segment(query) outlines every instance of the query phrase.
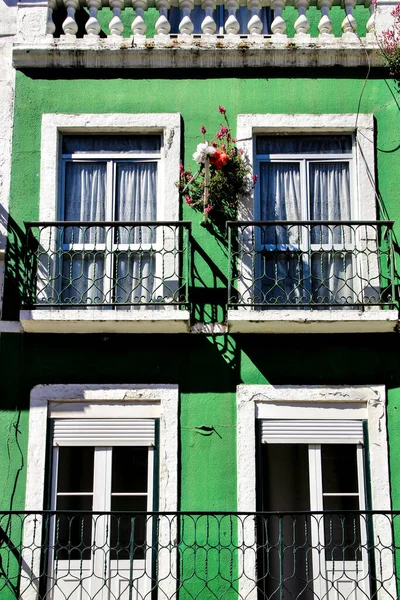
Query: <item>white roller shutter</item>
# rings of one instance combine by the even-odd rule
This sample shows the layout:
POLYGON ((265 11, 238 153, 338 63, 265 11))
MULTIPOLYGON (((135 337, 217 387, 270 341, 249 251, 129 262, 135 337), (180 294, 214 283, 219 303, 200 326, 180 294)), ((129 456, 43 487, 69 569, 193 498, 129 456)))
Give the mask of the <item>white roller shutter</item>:
POLYGON ((153 446, 155 443, 155 419, 54 419, 53 442, 53 446, 153 446))
POLYGON ((359 420, 271 420, 261 420, 261 439, 262 443, 309 443, 323 444, 321 443, 359 444, 363 444, 363 421, 359 420))

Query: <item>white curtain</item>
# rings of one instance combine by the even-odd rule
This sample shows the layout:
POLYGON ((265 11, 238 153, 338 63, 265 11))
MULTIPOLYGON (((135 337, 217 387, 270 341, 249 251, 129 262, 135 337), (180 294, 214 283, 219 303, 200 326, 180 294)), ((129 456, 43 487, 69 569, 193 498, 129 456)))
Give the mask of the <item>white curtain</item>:
MULTIPOLYGON (((332 225, 312 228, 311 237, 312 250, 311 273, 311 282, 314 302, 323 305, 353 303, 357 293, 355 276, 353 268, 353 255, 351 251, 351 245, 354 241, 354 233, 351 227, 347 225, 332 225)), ((310 216, 312 220, 337 221, 347 221, 351 219, 351 209, 349 164, 345 162, 319 163, 310 163, 309 171, 310 191, 310 216)))
MULTIPOLYGON (((264 250, 260 267, 260 273, 257 273, 257 281, 261 281, 261 289, 255 293, 268 305, 297 304, 304 301, 303 262, 298 253, 301 241, 301 227, 293 223, 286 225, 272 225, 261 228, 261 238, 258 242, 264 250)), ((298 163, 261 163, 260 170, 261 207, 260 216, 262 221, 275 221, 279 220, 296 222, 301 219, 300 170, 298 163)))
POLYGON ((267 305, 316 303, 321 306, 354 302, 355 292, 352 252, 344 251, 345 245, 349 249, 354 236, 350 227, 344 225, 324 226, 307 227, 295 224, 301 219, 318 220, 351 220, 349 166, 347 162, 311 162, 307 164, 309 190, 306 198, 301 198, 300 177, 300 163, 264 162, 260 164, 260 188, 261 192, 260 219, 267 221, 287 220, 295 223, 282 226, 276 225, 263 228, 258 244, 264 249, 256 279, 261 282, 261 292, 267 305))
MULTIPOLYGON (((155 259, 150 257, 142 246, 156 243, 156 228, 146 225, 138 227, 119 227, 116 233, 114 256, 115 264, 115 303, 141 302, 145 303, 151 301, 154 284, 155 259), (125 252, 118 249, 120 244, 137 244, 137 250, 125 252)), ((118 163, 117 168, 117 192, 116 221, 156 221, 156 163, 118 163)))
MULTIPOLYGON (((151 226, 135 227, 124 226, 108 228, 106 227, 66 227, 64 238, 64 247, 69 247, 63 252, 62 265, 62 303, 74 305, 82 304, 91 305, 114 302, 123 304, 129 302, 145 302, 151 300, 155 260, 149 256, 149 244, 154 244, 156 240, 156 228, 151 226), (136 248, 127 250, 125 244, 135 244, 136 248), (145 252, 141 246, 146 244, 145 252)), ((107 182, 107 162, 72 162, 66 164, 66 175, 64 217, 65 221, 97 221, 110 220, 121 221, 156 221, 156 186, 157 164, 153 162, 116 162, 116 180, 113 187, 114 199, 113 214, 111 205, 107 205, 107 194, 110 190, 111 182, 107 182)))

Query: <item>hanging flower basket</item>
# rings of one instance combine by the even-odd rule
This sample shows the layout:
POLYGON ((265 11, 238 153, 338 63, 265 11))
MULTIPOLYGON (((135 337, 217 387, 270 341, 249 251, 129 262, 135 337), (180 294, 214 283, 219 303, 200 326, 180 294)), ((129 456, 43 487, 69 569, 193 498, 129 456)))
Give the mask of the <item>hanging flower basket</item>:
POLYGON ((225 124, 221 124, 220 129, 211 141, 206 140, 206 129, 203 124, 199 130, 203 135, 203 142, 199 143, 192 157, 199 166, 195 173, 181 165, 180 170, 180 179, 177 185, 184 200, 191 207, 202 212, 205 223, 216 214, 222 215, 228 220, 236 219, 239 198, 245 199, 250 196, 256 182, 256 175, 252 176, 252 168, 242 150, 237 148, 236 141, 232 136, 225 108, 219 106, 219 112, 224 118, 225 124))

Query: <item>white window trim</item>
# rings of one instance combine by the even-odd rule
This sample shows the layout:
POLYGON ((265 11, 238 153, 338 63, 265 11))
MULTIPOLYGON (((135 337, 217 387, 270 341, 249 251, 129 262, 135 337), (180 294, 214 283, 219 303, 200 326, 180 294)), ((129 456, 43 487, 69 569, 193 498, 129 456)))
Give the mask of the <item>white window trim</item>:
MULTIPOLYGON (((366 420, 368 432, 372 509, 382 511, 391 511, 389 475, 388 444, 386 422, 385 385, 353 386, 283 386, 261 385, 238 385, 237 390, 237 467, 238 489, 238 511, 251 513, 256 511, 256 419, 347 419, 366 420)), ((396 596, 396 586, 393 568, 393 556, 391 552, 392 536, 390 520, 376 516, 374 520, 374 538, 389 549, 387 559, 382 559, 382 551, 380 552, 378 577, 385 581, 385 590, 396 596)), ((247 552, 245 556, 239 559, 243 561, 240 572, 247 574, 241 581, 240 594, 250 600, 255 600, 257 596, 255 585, 255 552, 247 552)), ((251 519, 246 519, 247 525, 242 533, 246 540, 246 547, 255 545, 254 530, 251 526, 251 519)))
MULTIPOLYGON (((100 114, 57 114, 47 113, 42 115, 39 220, 43 222, 53 222, 58 220, 58 203, 61 173, 60 164, 61 150, 60 135, 65 134, 113 134, 160 134, 162 138, 161 150, 158 161, 158 186, 157 221, 179 221, 179 191, 175 184, 179 177, 181 133, 181 115, 177 113, 165 113, 129 114, 122 113, 100 114)), ((161 333, 187 333, 189 326, 189 311, 169 306, 167 302, 160 310, 140 310, 98 311, 89 309, 69 311, 64 308, 28 310, 21 311, 20 318, 24 331, 38 332, 119 333, 133 332, 138 333, 156 332, 161 333)))
MULTIPOLYGON (((357 143, 355 147, 355 194, 354 205, 356 217, 362 220, 376 220, 375 183, 374 126, 373 114, 324 114, 320 115, 310 114, 240 114, 238 118, 237 134, 238 146, 242 148, 251 164, 255 165, 254 138, 257 134, 304 134, 345 133, 356 134, 357 143)), ((250 198, 248 201, 239 203, 238 212, 238 220, 254 220, 255 216, 254 198, 250 198)))
MULTIPOLYGON (((238 114, 237 125, 238 148, 242 148, 250 164, 255 165, 255 150, 254 139, 257 134, 352 134, 355 139, 353 158, 353 176, 352 189, 355 196, 352 202, 354 220, 376 220, 374 118, 372 114, 351 114, 238 114)), ((367 311, 347 311, 332 309, 328 311, 292 310, 288 306, 286 311, 270 309, 261 311, 244 307, 228 311, 229 332, 234 333, 290 333, 387 332, 394 331, 398 318, 398 310, 382 310, 378 307, 371 306, 367 311)), ((254 194, 248 199, 242 199, 238 206, 238 221, 252 221, 256 219, 254 194)), ((243 270, 248 269, 247 265, 243 265, 243 270)))
MULTIPOLYGON (((159 512, 175 512, 178 507, 178 409, 179 390, 177 385, 162 384, 152 385, 143 384, 85 385, 40 385, 33 388, 30 395, 29 433, 27 457, 27 473, 25 511, 40 511, 44 509, 44 496, 48 418, 134 418, 159 418, 159 512)), ((34 516, 24 521, 24 548, 26 548, 23 564, 21 595, 22 600, 38 600, 40 577, 36 577, 35 573, 40 573, 40 552, 30 552, 31 546, 41 547, 41 530, 34 516)), ((160 564, 160 572, 162 576, 162 591, 170 598, 176 591, 176 556, 173 552, 168 560, 169 564, 160 564)), ((169 527, 160 527, 159 536, 162 544, 174 539, 175 532, 169 527)))
POLYGON ((55 114, 47 113, 42 116, 40 199, 39 221, 57 221, 57 205, 59 188, 60 166, 60 134, 99 134, 103 133, 112 134, 133 134, 160 133, 162 137, 162 144, 160 157, 159 190, 160 205, 157 209, 158 220, 167 220, 176 221, 179 217, 179 192, 175 184, 179 177, 181 126, 181 117, 179 113, 164 113, 130 114, 117 113, 105 114, 55 114))

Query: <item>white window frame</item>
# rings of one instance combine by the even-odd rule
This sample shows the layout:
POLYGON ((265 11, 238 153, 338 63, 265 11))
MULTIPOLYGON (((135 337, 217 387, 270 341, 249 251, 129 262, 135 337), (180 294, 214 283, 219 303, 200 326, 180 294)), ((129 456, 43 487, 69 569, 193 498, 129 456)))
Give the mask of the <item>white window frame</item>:
MULTIPOLYGON (((179 390, 177 385, 162 384, 152 385, 129 384, 99 385, 40 385, 33 388, 30 398, 29 429, 25 510, 30 511, 40 511, 44 510, 44 495, 46 467, 46 447, 48 435, 48 418, 127 419, 159 419, 159 496, 158 503, 160 512, 176 512, 178 505, 178 409, 179 390)), ((41 528, 38 524, 38 516, 25 519, 23 533, 24 551, 21 581, 21 600, 37 600, 39 593, 41 552, 34 552, 28 549, 41 546, 41 528)), ((168 560, 164 564, 161 556, 159 568, 162 591, 168 597, 172 597, 176 591, 176 552, 168 553, 168 560)), ((168 544, 175 536, 176 521, 171 521, 164 529, 160 523, 160 546, 168 544)))
MULTIPOLYGON (((47 113, 42 116, 39 221, 44 223, 58 220, 58 206, 61 172, 61 135, 66 134, 161 134, 161 151, 159 157, 157 178, 158 192, 157 219, 164 221, 179 221, 179 191, 175 184, 179 177, 179 171, 181 143, 181 115, 177 113, 155 113, 59 114, 47 113)), ((123 309, 98 311, 87 306, 69 311, 66 307, 40 308, 20 311, 20 319, 25 331, 90 333, 131 332, 186 333, 189 326, 189 310, 179 310, 179 306, 171 306, 167 301, 163 304, 156 304, 157 311, 141 305, 140 310, 127 310, 123 309)), ((40 267, 44 278, 49 267, 45 261, 40 267)), ((172 235, 167 238, 165 243, 176 244, 176 237, 172 235)), ((43 244, 45 247, 48 240, 44 236, 43 244)))
MULTIPOLYGON (((389 475, 388 446, 385 403, 386 397, 385 385, 353 386, 283 386, 261 385, 238 385, 237 390, 237 458, 238 488, 238 511, 252 513, 256 511, 256 419, 319 420, 367 420, 371 482, 371 508, 382 512, 391 510, 389 475)), ((374 516, 374 540, 380 547, 378 564, 379 568, 378 577, 385 582, 385 589, 395 597, 397 593, 393 567, 393 556, 390 548, 392 543, 391 520, 378 516, 374 516), (382 546, 388 547, 387 556, 382 550, 382 546)), ((247 552, 241 558, 240 572, 245 573, 240 582, 240 594, 250 600, 257 599, 255 552, 247 552)), ((241 534, 245 540, 246 547, 251 547, 256 544, 254 527, 248 518, 241 534)))
MULTIPOLYGON (((240 114, 238 118, 237 135, 239 147, 243 149, 250 163, 254 165, 256 160, 254 141, 256 136, 262 134, 292 134, 296 135, 307 134, 350 134, 354 136, 357 142, 354 148, 354 185, 351 190, 355 195, 354 199, 355 219, 366 220, 376 220, 374 133, 374 119, 372 114, 324 114, 320 115, 310 114, 240 114)), ((238 220, 256 220, 255 197, 239 203, 238 212, 238 220)))
POLYGON ((181 117, 179 113, 163 113, 133 114, 116 113, 106 114, 55 114, 47 113, 42 116, 41 143, 40 200, 39 221, 57 221, 59 184, 60 178, 61 150, 60 139, 62 134, 146 134, 161 134, 161 148, 158 178, 158 197, 157 216, 158 220, 167 220, 176 221, 179 217, 179 192, 175 184, 179 177, 181 126, 181 117))

